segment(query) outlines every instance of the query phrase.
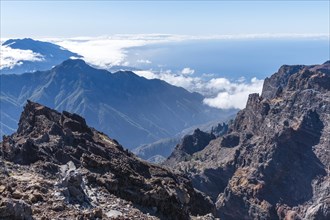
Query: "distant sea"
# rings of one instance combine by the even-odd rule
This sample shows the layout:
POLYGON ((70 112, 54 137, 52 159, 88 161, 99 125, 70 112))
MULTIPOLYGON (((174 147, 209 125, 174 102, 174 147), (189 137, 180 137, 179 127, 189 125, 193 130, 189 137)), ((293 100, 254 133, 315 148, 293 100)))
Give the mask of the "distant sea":
POLYGON ((225 77, 229 79, 235 80, 243 76, 247 78, 254 77, 262 79, 276 72, 281 65, 286 64, 290 65, 295 64, 320 64, 330 59, 330 46, 329 39, 264 39, 234 40, 188 40, 176 42, 151 44, 144 46, 130 48, 126 50, 126 59, 131 66, 141 69, 151 69, 154 71, 163 71, 170 70, 173 72, 178 72, 185 68, 189 68, 194 70, 194 76, 208 76, 225 77))

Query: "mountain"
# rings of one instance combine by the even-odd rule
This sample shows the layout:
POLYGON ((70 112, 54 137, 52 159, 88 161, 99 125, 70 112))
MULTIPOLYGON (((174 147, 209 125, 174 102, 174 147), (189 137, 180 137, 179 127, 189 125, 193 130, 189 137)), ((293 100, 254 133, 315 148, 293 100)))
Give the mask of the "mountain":
POLYGON ((39 70, 48 70, 55 66, 72 57, 81 58, 81 56, 77 54, 67 50, 55 44, 47 42, 35 40, 28 38, 22 39, 10 39, 4 42, 2 45, 3 48, 14 49, 15 53, 10 58, 10 52, 4 53, 3 51, 2 55, 4 59, 13 59, 9 66, 5 66, 1 67, 1 74, 19 74, 27 72, 33 72, 39 70), (16 58, 17 53, 29 52, 30 56, 26 57, 27 58, 22 57, 21 60, 16 58), (35 59, 31 56, 32 52, 35 58, 35 59))
POLYGON ((164 163, 165 165, 170 166, 174 165, 175 167, 178 162, 183 161, 190 160, 193 154, 202 150, 209 144, 211 140, 215 139, 216 137, 213 133, 209 133, 201 131, 200 129, 196 129, 193 133, 192 135, 187 135, 182 139, 181 143, 176 146, 174 150, 164 163))
POLYGON ((137 146, 173 136, 182 130, 193 125, 205 123, 216 119, 220 120, 229 113, 203 105, 203 96, 197 93, 191 93, 182 88, 173 86, 163 81, 155 79, 150 80, 140 77, 129 71, 112 73, 90 67, 82 59, 66 60, 48 71, 40 71, 18 75, 1 75, 1 124, 2 134, 8 134, 16 130, 17 122, 22 107, 28 98, 29 99, 43 104, 60 111, 64 110, 76 113, 84 116, 89 124, 118 140, 126 147, 130 149, 137 146))
POLYGON ((147 144, 145 144, 136 148, 132 150, 133 153, 139 157, 150 162, 154 162, 159 163, 163 162, 172 152, 177 144, 181 141, 179 137, 173 137, 171 138, 166 138, 147 144))
MULTIPOLYGON (((166 158, 170 156, 180 142, 186 136, 194 135, 193 134, 196 129, 200 130, 200 129, 208 133, 213 133, 216 137, 223 135, 228 129, 227 123, 211 122, 206 124, 193 126, 190 128, 185 129, 173 137, 169 138, 161 139, 152 143, 142 145, 132 150, 133 153, 141 158, 151 162, 160 164, 162 162, 166 160, 166 158)), ((229 118, 233 118, 230 115, 229 118)))
POLYGON ((216 205, 217 216, 225 220, 238 219, 314 219, 321 220, 330 219, 329 187, 330 179, 330 156, 329 152, 330 140, 330 61, 323 64, 310 66, 300 65, 290 66, 284 65, 273 75, 265 80, 261 96, 257 94, 250 94, 245 108, 238 113, 227 134, 222 137, 213 140, 203 149, 193 154, 189 160, 170 164, 175 170, 187 175, 192 179, 194 187, 210 196, 216 205))
POLYGON ((190 215, 204 215, 214 211, 214 207, 207 197, 193 189, 190 180, 183 176, 175 174, 165 169, 141 160, 122 147, 119 143, 100 132, 87 126, 85 119, 78 115, 67 112, 60 113, 37 103, 28 101, 20 118, 17 132, 9 136, 5 136, 1 145, 0 173, 1 181, 0 185, 1 201, 0 218, 5 220, 14 219, 135 219, 190 219, 190 215))

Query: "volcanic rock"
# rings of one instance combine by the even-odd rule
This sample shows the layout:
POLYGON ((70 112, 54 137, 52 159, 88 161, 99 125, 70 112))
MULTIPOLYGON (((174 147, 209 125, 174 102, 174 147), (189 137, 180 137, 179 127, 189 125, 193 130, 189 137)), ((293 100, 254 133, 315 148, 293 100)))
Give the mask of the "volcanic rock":
POLYGON ((246 108, 240 111, 226 135, 212 141, 201 151, 194 153, 189 161, 181 161, 171 166, 191 177, 194 187, 210 196, 216 204, 217 212, 216 216, 226 220, 237 219, 314 219, 321 220, 330 219, 330 174, 330 152, 330 61, 321 65, 305 66, 282 66, 277 73, 266 79, 264 83, 262 94, 250 94, 246 108))
POLYGON ((178 144, 172 153, 169 157, 164 163, 165 165, 169 166, 173 165, 175 166, 178 162, 182 161, 189 160, 191 156, 192 155, 197 152, 202 150, 208 145, 210 141, 216 138, 214 134, 201 131, 200 129, 196 129, 193 133, 192 135, 186 135, 182 140, 180 144, 178 144))
POLYGON ((92 219, 101 218, 105 219, 113 217, 114 213, 122 218, 156 219, 162 217, 172 219, 189 219, 191 215, 204 215, 214 211, 214 205, 202 193, 195 191, 189 179, 182 175, 175 174, 164 168, 144 162, 125 149, 116 141, 88 126, 83 118, 78 115, 66 112, 60 113, 40 104, 28 101, 21 116, 17 132, 9 136, 4 136, 1 146, 2 168, 0 173, 1 183, 1 202, 0 217, 10 219, 29 219, 50 218, 54 219, 65 218, 92 219))

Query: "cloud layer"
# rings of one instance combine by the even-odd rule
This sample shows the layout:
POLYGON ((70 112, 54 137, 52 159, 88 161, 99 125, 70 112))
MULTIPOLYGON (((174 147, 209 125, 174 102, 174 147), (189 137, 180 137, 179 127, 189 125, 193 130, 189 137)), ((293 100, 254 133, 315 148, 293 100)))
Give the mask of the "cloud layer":
POLYGON ((204 99, 204 103, 210 106, 220 108, 226 109, 233 108, 237 108, 241 109, 245 107, 247 100, 249 94, 254 93, 260 93, 262 89, 263 84, 263 80, 259 80, 254 77, 250 81, 246 82, 245 80, 240 80, 240 82, 231 82, 227 79, 223 78, 216 78, 211 80, 207 85, 210 89, 219 90, 216 96, 210 97, 204 99))
POLYGON ((248 80, 242 77, 235 81, 231 81, 228 79, 219 77, 215 77, 207 80, 204 78, 191 76, 186 74, 182 71, 179 73, 173 73, 172 71, 168 70, 160 72, 154 72, 151 70, 145 70, 141 71, 133 71, 138 75, 150 79, 160 79, 165 81, 173 85, 182 87, 192 92, 199 92, 205 96, 204 103, 210 106, 223 109, 227 109, 234 108, 241 109, 245 107, 247 99, 249 94, 254 93, 261 93, 263 84, 263 80, 260 80, 254 77, 252 79, 248 80))
MULTIPOLYGON (((142 46, 146 44, 146 40, 124 39, 120 39, 108 37, 100 38, 92 38, 80 39, 82 38, 74 39, 57 39, 53 42, 71 51, 79 54, 83 56, 85 61, 88 63, 101 68, 109 68, 113 66, 120 65, 128 66, 130 64, 125 61, 126 54, 125 53, 125 49, 131 47, 142 46)), ((141 62, 149 62, 145 60, 141 60, 141 62)))
POLYGON ((13 49, 7 46, 2 46, 1 44, 0 52, 1 50, 0 63, 0 69, 7 68, 12 68, 17 65, 21 65, 23 60, 24 61, 43 61, 44 59, 42 55, 38 53, 36 53, 30 50, 27 50, 13 49))

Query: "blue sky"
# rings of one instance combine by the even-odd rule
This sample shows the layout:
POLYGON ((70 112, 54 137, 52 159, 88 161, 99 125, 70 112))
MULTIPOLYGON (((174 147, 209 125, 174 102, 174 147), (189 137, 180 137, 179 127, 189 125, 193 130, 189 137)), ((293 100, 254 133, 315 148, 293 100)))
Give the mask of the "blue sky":
POLYGON ((329 34, 329 10, 330 6, 329 0, 323 1, 183 1, 179 2, 171 1, 68 1, 1 1, 1 38, 18 37, 61 37, 94 36, 120 34, 149 34, 153 33, 172 34, 197 35, 246 34, 280 33, 313 34, 329 34))

